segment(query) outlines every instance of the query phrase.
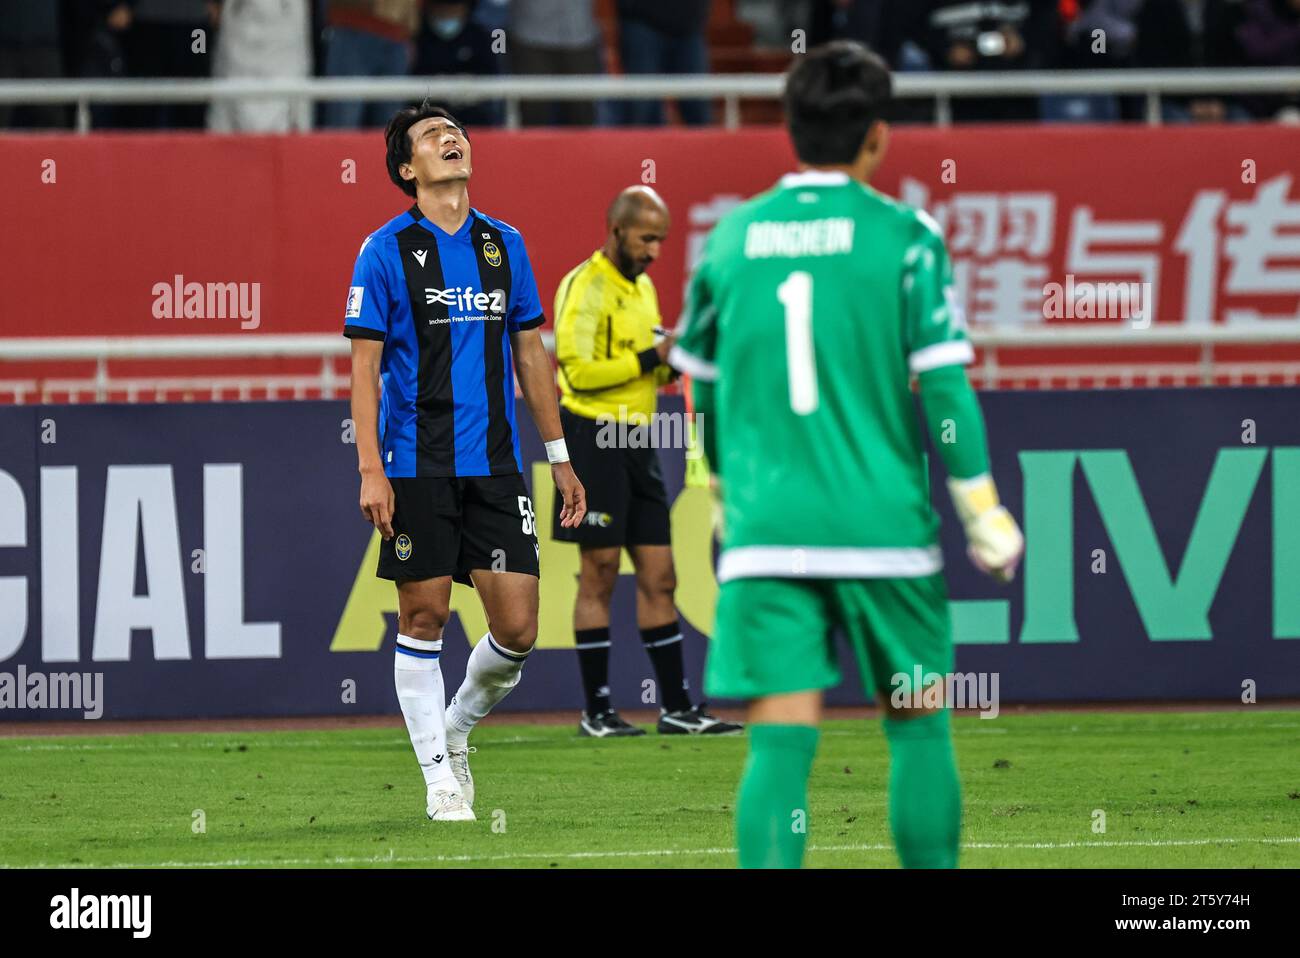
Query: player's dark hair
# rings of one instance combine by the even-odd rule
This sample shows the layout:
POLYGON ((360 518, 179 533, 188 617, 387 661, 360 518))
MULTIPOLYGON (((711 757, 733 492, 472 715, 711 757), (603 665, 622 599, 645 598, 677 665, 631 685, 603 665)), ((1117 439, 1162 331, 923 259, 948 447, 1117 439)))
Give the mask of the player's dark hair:
POLYGON ((419 104, 406 107, 398 111, 389 122, 385 132, 387 169, 392 182, 410 196, 416 197, 417 189, 414 180, 404 180, 400 174, 400 167, 412 159, 412 146, 409 135, 410 126, 426 118, 441 117, 458 127, 468 141, 469 135, 463 124, 446 109, 426 99, 419 104))
POLYGON ((855 159, 871 126, 878 120, 885 119, 892 94, 891 74, 885 62, 860 42, 838 40, 817 47, 803 55, 787 75, 784 94, 786 120, 797 156, 802 162, 814 165, 849 164, 855 159))

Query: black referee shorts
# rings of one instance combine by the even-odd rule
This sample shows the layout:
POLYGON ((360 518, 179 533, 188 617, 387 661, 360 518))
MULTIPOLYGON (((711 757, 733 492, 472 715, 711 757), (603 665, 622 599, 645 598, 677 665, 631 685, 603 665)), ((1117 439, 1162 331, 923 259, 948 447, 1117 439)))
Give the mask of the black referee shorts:
POLYGON ((377 577, 394 580, 425 579, 451 575, 457 582, 472 585, 468 572, 478 569, 539 575, 538 550, 532 502, 521 474, 484 477, 426 477, 389 479, 395 494, 395 512, 392 522, 394 537, 381 543, 377 577))
POLYGON ((573 530, 560 526, 561 496, 556 496, 553 520, 553 538, 558 541, 573 542, 583 546, 599 547, 671 544, 669 506, 657 452, 652 448, 599 448, 598 441, 601 424, 561 407, 561 421, 572 465, 586 492, 588 510, 583 524, 573 530))

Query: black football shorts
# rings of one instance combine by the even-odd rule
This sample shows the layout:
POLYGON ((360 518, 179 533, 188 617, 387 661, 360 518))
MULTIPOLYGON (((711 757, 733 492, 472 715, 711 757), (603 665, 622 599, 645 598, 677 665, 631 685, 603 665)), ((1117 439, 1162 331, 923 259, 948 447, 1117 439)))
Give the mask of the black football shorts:
POLYGON ((472 585, 468 572, 478 569, 539 575, 538 550, 532 502, 521 473, 487 477, 423 477, 390 479, 395 498, 395 511, 392 522, 394 537, 381 543, 377 577, 394 580, 425 579, 451 575, 456 582, 472 585))
POLYGON ((553 518, 553 539, 595 548, 615 546, 671 545, 669 505, 657 451, 647 446, 637 448, 601 447, 598 442, 602 424, 561 407, 561 419, 571 463, 586 492, 587 512, 584 522, 578 528, 566 529, 560 525, 561 498, 557 493, 553 518))

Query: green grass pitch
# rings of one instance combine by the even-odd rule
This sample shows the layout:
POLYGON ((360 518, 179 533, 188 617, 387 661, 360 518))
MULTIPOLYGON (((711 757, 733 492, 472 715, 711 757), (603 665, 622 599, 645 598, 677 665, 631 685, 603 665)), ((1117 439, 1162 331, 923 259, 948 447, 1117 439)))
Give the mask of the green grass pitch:
MULTIPOLYGON (((391 729, 0 739, 0 866, 172 866, 733 867, 733 800, 746 746, 744 738, 704 739, 656 736, 619 741, 579 739, 572 726, 488 724, 474 734, 477 823, 432 823, 423 818, 424 788, 399 718, 391 729)), ((1300 854, 1300 712, 1005 714, 993 721, 962 717, 953 722, 965 807, 961 864, 968 867, 1296 867, 1300 854), (1105 814, 1105 833, 1093 830, 1097 810, 1105 814)), ((886 820, 886 746, 878 720, 837 720, 825 725, 811 787, 808 866, 896 867, 886 820)))

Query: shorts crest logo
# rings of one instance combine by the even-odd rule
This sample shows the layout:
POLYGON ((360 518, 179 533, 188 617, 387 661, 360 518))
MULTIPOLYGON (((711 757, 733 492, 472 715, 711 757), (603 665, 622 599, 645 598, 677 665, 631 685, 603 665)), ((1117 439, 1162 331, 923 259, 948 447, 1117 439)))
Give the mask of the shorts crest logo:
POLYGON ((501 263, 501 254, 499 249, 493 242, 488 242, 483 245, 483 253, 488 264, 494 267, 499 267, 501 263))
POLYGON ((406 561, 411 555, 413 550, 411 538, 405 534, 401 534, 396 538, 395 547, 397 558, 402 561, 406 561))

